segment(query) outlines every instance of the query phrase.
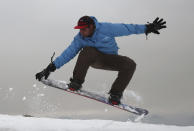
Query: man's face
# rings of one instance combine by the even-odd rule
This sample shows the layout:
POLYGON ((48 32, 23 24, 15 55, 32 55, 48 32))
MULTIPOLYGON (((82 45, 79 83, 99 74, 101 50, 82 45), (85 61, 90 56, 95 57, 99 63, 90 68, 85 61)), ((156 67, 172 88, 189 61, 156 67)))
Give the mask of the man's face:
POLYGON ((94 29, 93 25, 89 25, 89 27, 87 27, 80 29, 80 32, 83 37, 91 37, 94 31, 94 29))

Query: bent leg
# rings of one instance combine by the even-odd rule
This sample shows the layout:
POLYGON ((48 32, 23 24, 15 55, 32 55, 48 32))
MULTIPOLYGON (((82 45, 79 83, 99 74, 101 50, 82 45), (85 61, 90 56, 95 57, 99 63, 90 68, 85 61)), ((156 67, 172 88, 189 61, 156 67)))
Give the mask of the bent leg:
POLYGON ((84 83, 86 74, 88 69, 91 64, 95 62, 97 57, 98 57, 99 53, 99 52, 96 48, 88 46, 87 46, 83 48, 80 52, 75 66, 73 72, 73 79, 79 83, 81 84, 84 83))
POLYGON ((114 71, 118 71, 118 75, 114 82, 113 83, 111 89, 109 93, 123 93, 123 92, 131 80, 136 68, 136 64, 133 60, 126 56, 110 54, 106 54, 102 53, 96 60, 95 63, 91 65, 93 68, 100 69, 110 70, 114 71))

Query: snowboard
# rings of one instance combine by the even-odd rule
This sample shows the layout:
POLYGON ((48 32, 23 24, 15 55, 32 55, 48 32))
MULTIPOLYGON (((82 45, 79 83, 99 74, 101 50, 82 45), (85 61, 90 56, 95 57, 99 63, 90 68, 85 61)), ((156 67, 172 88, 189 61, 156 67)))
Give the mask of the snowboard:
POLYGON ((122 103, 118 105, 114 105, 108 102, 108 99, 105 97, 95 93, 87 91, 83 89, 76 91, 70 91, 72 90, 68 89, 68 85, 64 82, 59 80, 50 79, 48 78, 46 79, 42 78, 41 81, 44 84, 48 86, 63 90, 64 91, 78 95, 94 100, 95 100, 102 103, 109 105, 122 110, 132 113, 139 116, 143 117, 148 114, 148 110, 141 108, 136 107, 122 103))

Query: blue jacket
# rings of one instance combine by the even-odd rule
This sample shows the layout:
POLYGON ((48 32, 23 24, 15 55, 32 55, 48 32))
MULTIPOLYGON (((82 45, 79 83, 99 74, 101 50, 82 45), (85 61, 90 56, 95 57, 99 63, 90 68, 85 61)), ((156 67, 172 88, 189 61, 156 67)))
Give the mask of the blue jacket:
POLYGON ((104 53, 111 54, 118 54, 118 50, 119 48, 115 40, 115 37, 131 35, 132 34, 140 34, 145 33, 146 28, 145 24, 141 25, 135 24, 113 23, 103 22, 98 22, 96 18, 94 16, 90 16, 95 22, 96 28, 94 34, 93 33, 92 37, 84 37, 78 32, 69 46, 62 52, 60 56, 57 57, 54 61, 54 63, 57 69, 58 69, 65 64, 75 57, 78 52, 84 47, 86 46, 90 46, 94 47, 98 50, 104 53))

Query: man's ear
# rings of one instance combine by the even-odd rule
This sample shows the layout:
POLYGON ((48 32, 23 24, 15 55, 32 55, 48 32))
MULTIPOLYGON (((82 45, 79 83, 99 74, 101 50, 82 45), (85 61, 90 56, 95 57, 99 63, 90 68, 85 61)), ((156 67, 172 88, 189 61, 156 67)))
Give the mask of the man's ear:
POLYGON ((93 24, 90 24, 89 27, 91 29, 95 28, 93 24))

